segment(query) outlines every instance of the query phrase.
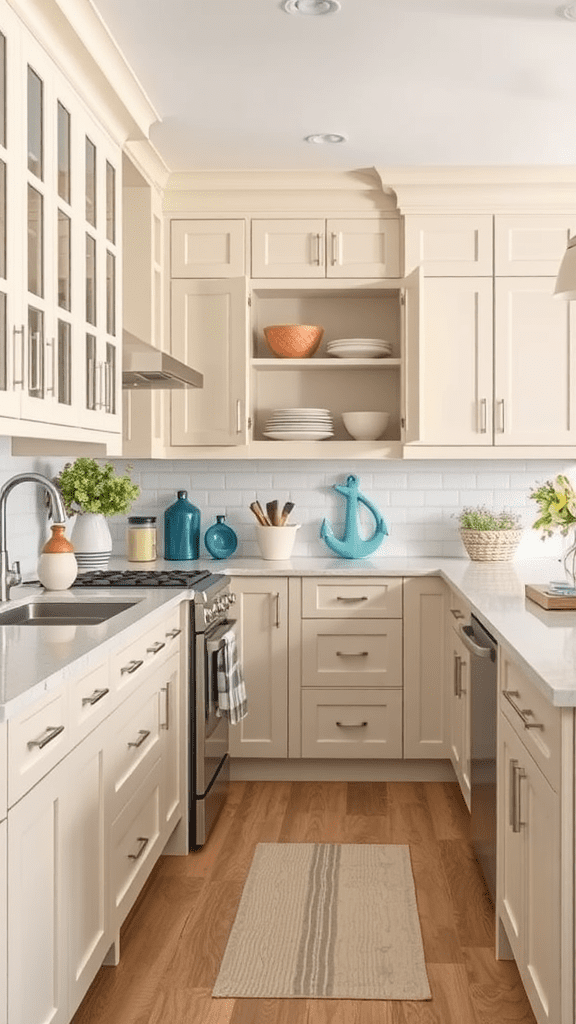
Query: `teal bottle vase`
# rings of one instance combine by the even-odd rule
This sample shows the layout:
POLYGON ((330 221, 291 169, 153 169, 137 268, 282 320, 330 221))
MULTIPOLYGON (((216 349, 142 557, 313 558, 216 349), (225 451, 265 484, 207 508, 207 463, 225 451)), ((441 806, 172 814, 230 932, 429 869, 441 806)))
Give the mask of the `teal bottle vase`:
POLYGON ((238 544, 237 536, 234 530, 226 524, 224 515, 216 515, 217 522, 208 528, 205 534, 204 539, 205 546, 212 557, 216 559, 221 559, 229 557, 235 552, 238 544))
POLYGON ((200 510, 187 501, 187 491, 177 491, 178 500, 164 512, 164 555, 166 560, 191 560, 199 558, 200 529, 200 510))

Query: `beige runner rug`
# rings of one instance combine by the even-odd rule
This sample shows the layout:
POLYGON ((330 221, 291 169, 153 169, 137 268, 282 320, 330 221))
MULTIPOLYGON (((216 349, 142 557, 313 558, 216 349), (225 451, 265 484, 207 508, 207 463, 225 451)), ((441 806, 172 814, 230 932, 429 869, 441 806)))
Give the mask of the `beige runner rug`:
POLYGON ((395 1000, 430 1000, 408 845, 258 844, 214 988, 213 997, 316 998, 395 1000))

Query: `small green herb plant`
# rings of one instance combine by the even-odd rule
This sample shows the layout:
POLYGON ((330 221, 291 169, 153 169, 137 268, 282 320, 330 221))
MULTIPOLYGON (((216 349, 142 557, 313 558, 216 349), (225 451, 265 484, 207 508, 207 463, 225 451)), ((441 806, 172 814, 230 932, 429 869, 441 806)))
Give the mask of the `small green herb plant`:
POLYGON ((505 510, 497 512, 493 512, 484 506, 464 507, 456 516, 461 530, 490 531, 500 531, 517 530, 521 528, 520 515, 505 510))
POLYGON ((128 474, 121 476, 117 474, 112 464, 99 465, 96 460, 84 457, 80 457, 73 463, 68 463, 54 481, 61 491, 66 511, 69 516, 85 513, 99 513, 107 517, 126 513, 140 493, 140 489, 130 478, 128 474))
POLYGON ((576 523, 576 492, 566 475, 558 474, 553 481, 549 480, 531 491, 529 496, 538 504, 540 513, 538 518, 533 524, 533 528, 542 531, 542 539, 552 536, 556 530, 564 536, 568 534, 576 523))

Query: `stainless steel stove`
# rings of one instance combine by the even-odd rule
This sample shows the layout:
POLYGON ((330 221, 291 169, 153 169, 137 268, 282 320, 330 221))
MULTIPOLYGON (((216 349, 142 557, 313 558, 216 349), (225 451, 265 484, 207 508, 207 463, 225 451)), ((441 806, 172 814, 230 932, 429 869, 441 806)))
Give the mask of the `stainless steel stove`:
POLYGON ((189 699, 188 703, 189 725, 189 845, 192 850, 203 845, 225 799, 229 777, 228 718, 219 716, 216 662, 219 648, 236 624, 227 614, 236 596, 230 592, 230 578, 221 574, 213 574, 206 570, 173 569, 163 570, 106 570, 79 574, 73 586, 95 588, 136 587, 171 587, 190 588, 189 699))

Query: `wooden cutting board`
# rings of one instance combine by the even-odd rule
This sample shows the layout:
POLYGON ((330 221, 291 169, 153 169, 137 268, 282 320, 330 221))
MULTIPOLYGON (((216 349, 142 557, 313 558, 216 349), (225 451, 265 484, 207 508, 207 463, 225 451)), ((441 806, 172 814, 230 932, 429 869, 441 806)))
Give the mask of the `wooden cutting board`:
POLYGON ((525 596, 547 610, 576 610, 576 595, 572 596, 566 595, 554 595, 547 593, 547 585, 533 585, 525 584, 525 596))

